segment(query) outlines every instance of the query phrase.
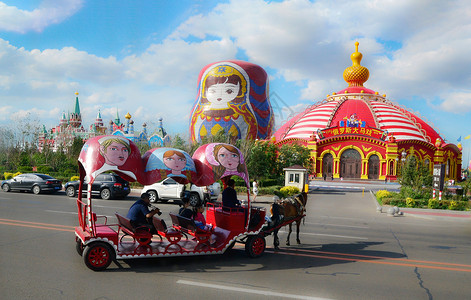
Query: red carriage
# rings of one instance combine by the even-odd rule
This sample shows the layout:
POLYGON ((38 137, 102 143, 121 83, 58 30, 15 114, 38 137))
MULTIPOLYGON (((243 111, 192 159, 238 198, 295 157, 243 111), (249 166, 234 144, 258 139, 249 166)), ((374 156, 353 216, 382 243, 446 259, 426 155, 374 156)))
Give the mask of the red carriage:
POLYGON ((141 157, 138 149, 133 142, 123 137, 115 136, 100 136, 88 140, 83 147, 79 157, 80 185, 77 201, 79 226, 75 228, 77 250, 83 257, 85 264, 91 269, 97 271, 106 269, 114 259, 124 259, 221 254, 232 248, 235 243, 244 243, 248 256, 257 257, 262 255, 266 245, 265 238, 266 232, 262 231, 266 212, 264 208, 254 207, 250 203, 249 180, 243 156, 239 150, 231 145, 219 143, 206 144, 197 149, 192 158, 184 151, 168 148, 158 148, 150 150, 141 157), (230 176, 239 176, 244 180, 247 188, 247 202, 242 208, 232 209, 217 203, 206 203, 206 222, 211 225, 211 229, 199 229, 194 220, 171 214, 167 218, 154 216, 152 222, 158 234, 151 234, 147 228, 133 228, 126 217, 116 214, 116 222, 112 222, 105 216, 96 215, 93 210, 90 187, 97 175, 108 171, 114 171, 126 180, 139 182, 146 185, 171 177, 181 183, 193 183, 199 186, 209 185, 220 179, 225 185, 230 176), (86 201, 82 199, 82 186, 85 180, 89 183, 86 201), (229 157, 239 160, 234 164, 223 160, 229 157), (172 158, 179 159, 180 165, 172 164, 172 158))

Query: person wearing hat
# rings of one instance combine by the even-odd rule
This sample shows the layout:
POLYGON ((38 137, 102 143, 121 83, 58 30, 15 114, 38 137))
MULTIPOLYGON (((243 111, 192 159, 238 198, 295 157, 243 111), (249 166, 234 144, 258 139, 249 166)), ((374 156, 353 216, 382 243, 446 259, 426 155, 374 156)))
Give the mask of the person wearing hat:
POLYGON ((149 194, 145 192, 141 195, 140 199, 135 202, 130 208, 127 215, 127 218, 130 219, 131 225, 135 228, 145 226, 149 228, 152 234, 158 233, 152 223, 148 221, 156 214, 161 214, 160 209, 156 208, 149 210, 150 201, 149 194))

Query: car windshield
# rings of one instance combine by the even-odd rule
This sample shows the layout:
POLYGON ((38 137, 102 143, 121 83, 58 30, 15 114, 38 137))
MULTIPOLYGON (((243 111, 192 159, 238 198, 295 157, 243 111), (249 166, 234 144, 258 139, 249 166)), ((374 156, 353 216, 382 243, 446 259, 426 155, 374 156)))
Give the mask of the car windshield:
POLYGON ((48 175, 42 174, 34 174, 41 178, 45 180, 54 179, 54 178, 48 175))

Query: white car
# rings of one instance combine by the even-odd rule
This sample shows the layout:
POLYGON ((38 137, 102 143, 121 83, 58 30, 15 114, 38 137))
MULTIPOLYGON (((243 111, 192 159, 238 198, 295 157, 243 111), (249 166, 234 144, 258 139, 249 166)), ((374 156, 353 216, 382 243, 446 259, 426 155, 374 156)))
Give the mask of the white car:
MULTIPOLYGON (((159 200, 163 202, 173 199, 181 200, 182 194, 185 190, 185 185, 179 183, 170 177, 168 177, 162 181, 151 185, 144 186, 141 193, 147 192, 150 197, 150 201, 153 203, 159 200)), ((209 186, 205 187, 199 187, 193 184, 191 186, 189 191, 190 195, 190 205, 195 206, 203 201, 203 203, 216 200, 220 192, 220 184, 217 182, 209 186)))

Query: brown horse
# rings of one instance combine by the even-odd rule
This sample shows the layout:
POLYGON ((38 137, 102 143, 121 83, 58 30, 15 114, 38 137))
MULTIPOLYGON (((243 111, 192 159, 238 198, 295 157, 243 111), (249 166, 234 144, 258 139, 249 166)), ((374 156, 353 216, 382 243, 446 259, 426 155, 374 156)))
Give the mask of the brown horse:
POLYGON ((296 221, 296 238, 297 244, 301 244, 299 237, 299 233, 301 221, 304 217, 306 210, 307 197, 307 193, 303 192, 299 194, 289 198, 284 199, 278 203, 273 203, 271 208, 272 216, 272 220, 275 220, 275 229, 273 230, 274 238, 274 245, 275 249, 279 249, 279 243, 278 232, 280 228, 278 225, 289 221, 294 219, 295 221, 289 223, 289 230, 287 238, 286 245, 289 246, 290 244, 290 237, 292 230, 292 223, 296 221))

